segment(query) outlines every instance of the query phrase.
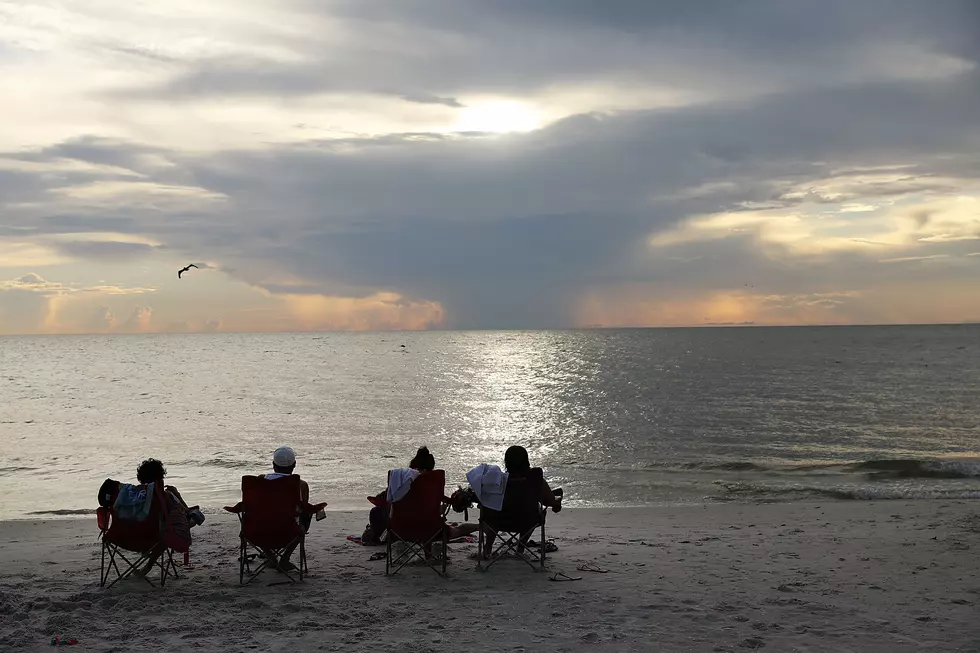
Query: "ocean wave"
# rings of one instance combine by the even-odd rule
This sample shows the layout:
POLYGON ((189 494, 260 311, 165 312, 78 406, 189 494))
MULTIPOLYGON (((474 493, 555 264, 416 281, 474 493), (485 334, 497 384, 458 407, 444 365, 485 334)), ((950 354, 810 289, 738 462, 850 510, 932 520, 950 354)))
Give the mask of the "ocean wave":
POLYGON ((88 515, 96 513, 97 509, 58 509, 54 510, 49 510, 29 512, 28 515, 50 515, 57 516, 80 515, 88 515))
POLYGON ((10 466, 6 467, 0 467, 0 476, 12 475, 16 474, 20 472, 30 472, 39 470, 41 468, 33 467, 10 466))
POLYGON ((839 462, 827 463, 785 464, 745 460, 732 460, 728 461, 710 460, 682 462, 670 461, 642 462, 638 463, 593 461, 565 460, 558 464, 563 467, 571 467, 601 471, 624 472, 662 471, 669 472, 706 472, 719 471, 723 472, 794 473, 829 471, 841 471, 847 463, 839 462))
POLYGON ((880 459, 847 465, 849 469, 866 474, 869 478, 876 479, 923 478, 957 479, 980 478, 980 459, 880 459))
POLYGON ((694 462, 681 465, 682 469, 711 471, 712 470, 727 471, 757 471, 761 472, 773 470, 773 467, 746 461, 732 461, 728 462, 694 462))
POLYGON ((785 463, 766 463, 746 460, 726 461, 709 460, 686 462, 658 462, 642 465, 640 469, 649 470, 707 472, 735 472, 785 474, 825 473, 836 474, 862 474, 871 480, 928 478, 939 479, 961 479, 980 478, 980 458, 949 459, 929 458, 909 458, 905 459, 874 459, 861 462, 834 462, 797 464, 785 463))
POLYGON ((229 460, 218 458, 213 458, 202 462, 194 461, 188 461, 182 464, 188 464, 197 465, 205 467, 215 467, 229 469, 244 469, 256 467, 257 463, 253 462, 229 460))
POLYGON ((893 500, 934 499, 980 499, 980 490, 944 488, 889 486, 794 486, 738 482, 715 482, 725 490, 725 495, 709 497, 713 499, 729 500, 740 498, 752 498, 762 500, 784 500, 784 501, 825 498, 841 500, 893 500))

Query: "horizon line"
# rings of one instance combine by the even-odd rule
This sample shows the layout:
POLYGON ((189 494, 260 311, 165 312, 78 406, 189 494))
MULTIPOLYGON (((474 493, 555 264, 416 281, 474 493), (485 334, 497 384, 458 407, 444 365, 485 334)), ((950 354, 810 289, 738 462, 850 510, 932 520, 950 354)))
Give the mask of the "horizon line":
POLYGON ((980 320, 967 320, 956 322, 864 323, 837 324, 817 323, 788 325, 782 324, 764 324, 752 322, 691 324, 681 325, 632 325, 614 326, 592 325, 580 327, 572 327, 447 328, 342 330, 330 329, 263 331, 259 330, 203 331, 89 332, 43 333, 0 333, 0 337, 67 337, 90 336, 153 336, 212 335, 288 335, 398 333, 451 332, 525 332, 580 331, 645 330, 689 329, 750 329, 841 328, 975 326, 980 325, 980 320))

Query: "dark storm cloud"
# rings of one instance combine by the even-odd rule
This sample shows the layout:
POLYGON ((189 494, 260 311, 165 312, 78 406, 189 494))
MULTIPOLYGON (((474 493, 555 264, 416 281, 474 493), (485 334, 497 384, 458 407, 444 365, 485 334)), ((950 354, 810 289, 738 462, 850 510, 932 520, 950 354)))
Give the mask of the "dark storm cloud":
POLYGON ((454 97, 442 97, 430 94, 420 93, 418 94, 404 94, 400 95, 401 99, 411 103, 441 105, 452 108, 463 108, 466 106, 454 97))
POLYGON ((716 93, 866 81, 886 69, 936 65, 932 62, 895 60, 897 49, 931 51, 976 61, 980 52, 980 5, 970 0, 939 0, 931 4, 910 0, 867 0, 863 2, 780 0, 685 2, 570 0, 566 2, 510 0, 415 0, 393 3, 371 3, 349 0, 337 3, 306 3, 304 8, 322 20, 342 18, 343 41, 339 45, 322 36, 292 43, 304 56, 296 63, 238 57, 217 57, 189 63, 162 85, 116 91, 124 96, 173 99, 239 95, 284 96, 329 93, 376 93, 378 88, 410 89, 395 95, 434 99, 453 108, 461 103, 453 96, 466 92, 526 92, 558 84, 617 80, 623 83, 716 93), (335 47, 342 47, 345 57, 332 56, 335 47))
MULTIPOLYGON (((767 97, 752 103, 572 117, 537 132, 495 140, 382 138, 248 152, 227 152, 203 158, 170 154, 196 185, 232 198, 235 221, 216 221, 207 216, 176 215, 163 226, 142 219, 137 229, 184 249, 232 258, 261 260, 273 267, 251 266, 242 273, 249 281, 263 286, 261 271, 276 268, 309 280, 319 291, 363 295, 385 288, 444 302, 459 326, 552 326, 567 321, 567 308, 577 289, 595 284, 669 282, 675 288, 702 288, 726 282, 733 269, 751 279, 766 277, 775 289, 845 282, 848 273, 886 275, 868 255, 839 255, 834 266, 818 257, 776 265, 743 240, 681 245, 669 255, 647 249, 646 238, 695 214, 737 209, 746 201, 789 207, 803 200, 785 198, 786 190, 809 180, 825 178, 838 166, 914 163, 894 185, 856 184, 853 199, 930 190, 934 174, 956 174, 959 159, 965 180, 977 178, 975 147, 980 141, 980 84, 972 77, 945 81, 892 83, 767 97), (677 265, 673 258, 701 256, 695 265, 677 265), (684 193, 707 186, 693 196, 684 193)), ((57 230, 108 229, 114 218, 63 214, 40 222, 57 230)), ((99 161, 132 159, 123 146, 117 155, 98 154, 99 161)), ((74 150, 58 146, 47 155, 61 157, 74 150)), ((929 246, 939 252, 950 245, 935 242, 929 246)), ((86 147, 74 155, 94 158, 86 147)), ((857 175, 844 170, 842 180, 857 175)))
MULTIPOLYGON (((460 325, 549 326, 567 320, 565 309, 578 287, 613 282, 670 281, 677 288, 696 288, 727 283, 733 269, 787 291, 793 283, 815 289, 822 283, 846 283, 847 274, 895 278, 895 271, 862 270, 876 262, 867 255, 838 255, 844 264, 837 269, 825 256, 775 264, 745 242, 727 241, 678 247, 682 255, 711 254, 685 270, 646 247, 646 238, 694 214, 738 209, 746 201, 790 207, 804 200, 784 197, 790 187, 830 175, 836 166, 915 163, 895 185, 855 182, 853 200, 933 190, 935 171, 956 175, 955 159, 975 163, 980 122, 965 106, 979 107, 977 84, 958 81, 895 84, 773 97, 752 104, 570 118, 542 131, 497 141, 393 141, 382 147, 360 147, 352 154, 325 149, 291 148, 254 155, 238 152, 191 164, 196 180, 207 188, 235 198, 254 212, 240 218, 248 227, 223 241, 229 250, 272 261, 331 292, 366 294, 378 287, 444 301, 460 325), (290 222, 291 230, 263 227, 263 220, 274 212, 290 222), (683 192, 713 184, 720 186, 692 197, 683 192)), ((975 167, 964 166, 962 179, 976 179, 975 167)))
MULTIPOLYGON (((173 78, 155 87, 117 90, 117 95, 169 101, 248 95, 292 98, 320 93, 379 93, 411 102, 461 108, 467 92, 535 91, 555 84, 605 82, 625 88, 665 85, 711 92, 721 96, 679 108, 574 115, 535 132, 490 138, 485 135, 393 134, 194 154, 90 137, 7 158, 39 163, 69 159, 135 171, 148 181, 201 188, 228 198, 227 203, 201 212, 164 212, 138 205, 108 209, 66 199, 55 212, 13 211, 5 218, 7 230, 42 234, 105 231, 145 234, 180 250, 233 265, 238 277, 272 292, 295 294, 323 292, 365 297, 381 289, 444 303, 452 326, 525 327, 568 325, 570 307, 582 291, 649 283, 670 296, 749 284, 771 293, 812 293, 877 281, 911 282, 954 278, 946 259, 911 259, 924 256, 964 257, 971 242, 920 242, 914 251, 799 253, 780 243, 761 253, 756 232, 653 250, 647 240, 697 215, 762 207, 791 209, 805 202, 821 204, 949 194, 980 179, 980 75, 970 64, 978 60, 977 5, 971 2, 810 2, 784 1, 675 3, 502 0, 479 2, 419 0, 395 3, 333 2, 328 10, 348 21, 350 46, 342 59, 322 53, 314 38, 297 46, 309 56, 297 63, 219 58, 179 65, 173 78), (897 179, 868 181, 866 168, 902 170, 897 179), (840 183, 835 196, 803 190, 830 178, 840 183), (889 257, 911 260, 882 264, 889 257)), ((25 200, 79 180, 15 174, 5 183, 25 200)), ((847 214, 854 225, 865 218, 847 214)))

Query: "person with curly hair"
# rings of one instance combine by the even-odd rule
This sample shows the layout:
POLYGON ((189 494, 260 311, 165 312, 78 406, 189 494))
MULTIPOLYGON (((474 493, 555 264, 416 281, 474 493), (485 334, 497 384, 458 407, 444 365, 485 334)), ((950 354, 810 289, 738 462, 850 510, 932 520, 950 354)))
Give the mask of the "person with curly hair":
POLYGON ((161 461, 153 458, 149 458, 141 463, 137 469, 137 479, 139 483, 145 485, 151 483, 162 482, 167 473, 166 469, 161 461))
MULTIPOLYGON (((191 509, 183 499, 178 490, 174 487, 164 485, 164 479, 168 473, 162 461, 153 458, 149 458, 141 463, 137 469, 137 479, 140 485, 158 484, 163 487, 165 495, 171 500, 177 502, 182 506, 188 517, 189 526, 194 526, 203 522, 203 516, 197 508, 191 509)), ((152 550, 147 562, 137 573, 144 575, 148 575, 159 558, 167 548, 161 543, 152 550)))

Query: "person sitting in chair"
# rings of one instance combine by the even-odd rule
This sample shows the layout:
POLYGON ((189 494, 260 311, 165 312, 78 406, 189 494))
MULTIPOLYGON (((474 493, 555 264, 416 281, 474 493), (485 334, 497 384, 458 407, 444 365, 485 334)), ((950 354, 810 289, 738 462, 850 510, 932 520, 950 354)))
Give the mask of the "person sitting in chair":
MULTIPOLYGON (((506 498, 502 511, 486 510, 484 518, 492 528, 503 521, 516 519, 521 522, 520 527, 525 530, 537 524, 538 518, 538 505, 552 508, 553 512, 558 513, 561 509, 561 493, 552 490, 545 479, 541 467, 531 468, 527 450, 521 446, 511 446, 506 450, 504 458, 505 468, 508 475, 508 489, 514 481, 522 480, 531 496, 530 503, 526 506, 510 506, 506 498)), ((483 556, 490 557, 495 537, 491 531, 485 535, 483 556)))
MULTIPOLYGON (((137 480, 140 485, 147 485, 152 484, 162 486, 165 494, 169 500, 181 504, 186 514, 190 528, 204 522, 204 516, 197 507, 191 508, 185 502, 176 488, 171 486, 164 486, 164 479, 167 473, 166 469, 161 461, 153 458, 149 458, 141 463, 137 469, 137 480)), ((147 562, 137 573, 147 576, 167 547, 161 543, 152 549, 147 562)))
MULTIPOLYGON (((382 544, 382 536, 387 528, 389 507, 386 501, 387 489, 382 491, 373 497, 369 497, 375 505, 369 513, 369 523, 364 532, 361 540, 363 544, 372 545, 382 544)), ((436 465, 434 457, 425 445, 419 448, 408 467, 422 474, 434 470, 436 465)), ((454 539, 467 536, 479 530, 479 525, 465 523, 450 527, 449 538, 454 539)))
POLYGON ((561 509, 561 501, 562 497, 557 495, 549 486, 543 475, 543 470, 539 467, 531 468, 527 450, 521 446, 510 446, 505 453, 505 469, 511 478, 525 478, 538 486, 539 503, 544 506, 551 507, 554 513, 558 513, 561 509))
MULTIPOLYGON (((296 459, 294 450, 287 446, 281 446, 275 450, 273 457, 273 474, 259 475, 268 480, 272 480, 292 475, 296 466, 296 459)), ((299 542, 295 542, 285 549, 278 563, 279 567, 288 571, 296 568, 289 560, 299 542)), ((306 481, 300 480, 300 499, 304 504, 309 502, 310 490, 306 481)), ((313 520, 313 515, 299 515, 298 519, 304 530, 308 533, 313 520)), ((265 551, 266 559, 273 560, 274 556, 271 552, 265 551)))

